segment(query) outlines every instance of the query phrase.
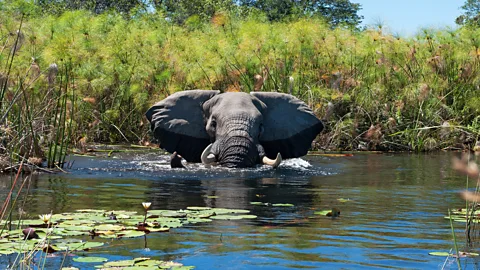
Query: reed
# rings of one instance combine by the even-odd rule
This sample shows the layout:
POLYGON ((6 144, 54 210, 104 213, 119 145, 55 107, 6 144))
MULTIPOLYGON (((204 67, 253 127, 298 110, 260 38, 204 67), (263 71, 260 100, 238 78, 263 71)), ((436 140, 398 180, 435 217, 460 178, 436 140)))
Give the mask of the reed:
MULTIPOLYGON (((327 123, 325 131, 316 141, 319 148, 333 150, 392 150, 427 151, 439 149, 472 147, 480 137, 480 99, 477 94, 480 83, 480 45, 478 29, 465 27, 454 31, 425 29, 412 38, 403 38, 386 33, 381 26, 363 31, 332 28, 319 19, 300 19, 287 22, 267 22, 260 17, 240 17, 225 12, 210 22, 181 26, 171 23, 160 13, 137 13, 132 19, 113 13, 94 15, 86 11, 68 11, 58 15, 39 15, 34 12, 25 17, 5 8, 0 11, 1 73, 1 87, 3 128, 15 127, 14 131, 36 149, 47 148, 48 167, 64 163, 64 154, 69 147, 81 147, 89 142, 144 142, 148 140, 148 129, 143 114, 151 104, 174 92, 189 89, 219 89, 223 91, 274 91, 290 93, 308 102, 316 114, 327 123), (60 63, 57 74, 49 67, 52 63, 60 63)), ((20 154, 22 146, 10 150, 20 154)))

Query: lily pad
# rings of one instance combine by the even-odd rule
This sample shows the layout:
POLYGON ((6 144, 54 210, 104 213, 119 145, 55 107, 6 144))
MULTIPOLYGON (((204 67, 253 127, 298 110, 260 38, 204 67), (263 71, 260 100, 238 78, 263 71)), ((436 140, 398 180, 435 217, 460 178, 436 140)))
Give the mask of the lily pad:
POLYGON ((94 263, 105 262, 109 260, 107 258, 99 257, 76 257, 72 260, 76 262, 90 263, 94 263))
POLYGON ((145 235, 145 232, 141 231, 136 231, 130 230, 132 231, 122 231, 119 235, 120 237, 125 238, 131 238, 143 236, 145 235))
POLYGON ((167 212, 165 212, 161 213, 161 216, 165 217, 182 218, 186 217, 187 215, 187 213, 183 212, 169 211, 167 212))
POLYGON ((24 225, 35 226, 45 225, 45 222, 43 220, 37 219, 39 220, 28 220, 14 221, 13 225, 14 224, 18 224, 19 223, 24 225))
POLYGON ((251 205, 256 205, 267 206, 268 204, 269 203, 257 202, 250 202, 251 205))
POLYGON ((211 209, 218 215, 229 214, 246 214, 251 212, 249 210, 241 209, 235 209, 217 208, 213 208, 215 209, 211 209))
POLYGON ((135 265, 140 266, 156 266, 161 264, 165 261, 157 260, 148 259, 148 260, 143 261, 136 263, 135 264, 135 265))
POLYGON ((429 255, 434 256, 442 256, 447 257, 453 255, 448 252, 430 252, 429 255))
POLYGON ((218 220, 239 220, 243 218, 241 216, 231 215, 218 215, 216 216, 212 216, 211 219, 218 220))
POLYGON ((59 224, 58 228, 62 228, 66 230, 73 231, 90 231, 95 227, 90 226, 74 225, 63 224, 59 224))
POLYGON ((0 254, 3 255, 9 255, 17 252, 13 250, 0 250, 0 254))
POLYGON ((204 195, 204 197, 210 199, 214 199, 219 198, 219 196, 211 195, 204 195))
POLYGON ((272 206, 277 207, 294 207, 294 206, 293 204, 285 203, 275 203, 277 204, 272 204, 272 206))
MULTIPOLYGON (((428 254, 432 256, 436 256, 449 257, 447 256, 453 257, 457 257, 457 255, 456 253, 442 252, 431 252, 428 254)), ((458 255, 460 256, 458 257, 475 257, 480 255, 478 253, 464 252, 460 251, 458 255)))
POLYGON ((255 215, 240 215, 238 216, 242 219, 254 219, 258 217, 255 215))
POLYGON ((153 232, 167 232, 171 229, 167 227, 162 227, 164 228, 148 228, 148 231, 153 232))
POLYGON ((132 266, 136 263, 135 262, 134 260, 124 260, 120 261, 116 261, 108 262, 103 265, 103 267, 109 268, 114 267, 125 267, 132 266))
POLYGON ((105 231, 120 231, 124 229, 125 227, 121 225, 106 224, 96 225, 95 228, 96 230, 105 231))
POLYGON ((211 208, 209 207, 204 207, 194 206, 190 206, 186 208, 189 210, 200 211, 207 210, 211 210, 211 208))
POLYGON ((107 212, 105 210, 91 209, 80 209, 76 210, 76 212, 85 213, 103 213, 107 212))
POLYGON ((104 245, 104 243, 100 242, 85 242, 81 243, 71 243, 55 245, 60 249, 63 250, 68 250, 72 251, 79 250, 87 250, 92 248, 99 247, 104 245))

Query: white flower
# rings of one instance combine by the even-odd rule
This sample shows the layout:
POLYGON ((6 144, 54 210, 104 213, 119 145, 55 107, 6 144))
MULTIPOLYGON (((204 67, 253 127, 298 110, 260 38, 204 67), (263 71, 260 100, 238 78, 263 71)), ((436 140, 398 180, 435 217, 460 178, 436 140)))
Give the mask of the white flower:
POLYGON ((42 219, 44 223, 48 223, 50 220, 52 216, 52 214, 46 214, 44 215, 39 215, 40 219, 42 219))
POLYGON ((145 210, 148 210, 150 208, 151 204, 151 202, 142 202, 142 204, 145 210))

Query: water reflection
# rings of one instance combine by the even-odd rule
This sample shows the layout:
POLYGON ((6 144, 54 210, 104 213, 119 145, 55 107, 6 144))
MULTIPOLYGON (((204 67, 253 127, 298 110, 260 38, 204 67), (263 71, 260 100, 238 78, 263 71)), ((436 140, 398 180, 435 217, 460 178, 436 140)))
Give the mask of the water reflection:
MULTIPOLYGON (((34 217, 39 213, 72 211, 87 208, 142 210, 140 202, 151 201, 154 209, 183 209, 189 206, 201 206, 250 209, 258 218, 254 220, 224 221, 191 225, 162 234, 151 234, 144 238, 111 241, 110 248, 91 251, 92 255, 106 255, 113 259, 146 256, 164 260, 174 260, 203 269, 256 269, 323 268, 437 268, 445 262, 443 258, 428 256, 431 251, 447 251, 453 247, 448 220, 443 219, 448 209, 463 205, 456 192, 464 188, 465 180, 450 169, 450 154, 422 155, 397 154, 369 155, 356 155, 352 157, 309 157, 288 161, 275 171, 267 167, 239 170, 206 167, 189 163, 189 170, 168 169, 168 157, 154 153, 140 154, 119 154, 114 158, 75 157, 75 168, 68 174, 32 176, 29 185, 29 196, 21 196, 21 203, 26 214, 34 217), (315 215, 314 211, 339 208, 342 214, 336 219, 315 215), (251 202, 288 203, 294 207, 274 207, 270 205, 252 205, 251 202)), ((3 197, 8 191, 7 178, 0 187, 3 197)), ((82 266, 67 257, 65 266, 82 266)), ((53 266, 59 262, 52 259, 48 262, 53 266)))

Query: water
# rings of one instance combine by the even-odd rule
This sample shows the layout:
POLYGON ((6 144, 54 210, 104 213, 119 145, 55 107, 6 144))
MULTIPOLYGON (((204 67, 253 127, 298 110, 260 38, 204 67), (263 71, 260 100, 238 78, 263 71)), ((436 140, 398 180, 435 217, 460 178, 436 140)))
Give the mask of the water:
MULTIPOLYGON (((113 157, 71 157, 75 162, 69 174, 37 175, 32 178, 27 199, 20 202, 25 212, 32 217, 52 211, 58 213, 86 208, 135 210, 142 211, 141 202, 151 201, 153 209, 184 209, 188 206, 203 206, 248 209, 259 218, 254 220, 216 221, 173 229, 167 233, 153 233, 144 238, 111 241, 108 246, 83 253, 79 255, 104 256, 111 260, 138 257, 149 257, 162 260, 172 260, 201 269, 250 269, 385 268, 440 268, 445 264, 446 268, 457 268, 455 260, 427 255, 433 251, 449 251, 453 246, 449 222, 444 217, 450 208, 458 208, 464 205, 457 193, 465 187, 466 179, 450 169, 452 153, 420 155, 398 154, 360 154, 349 157, 308 156, 301 159, 286 160, 277 170, 266 167, 240 170, 208 167, 188 163, 189 170, 169 169, 168 156, 153 152, 136 151, 132 153, 113 153, 113 157), (317 211, 336 208, 341 212, 340 217, 333 219, 312 214, 317 211), (251 206, 252 201, 293 204, 294 207, 251 206)), ((67 256, 64 265, 88 269, 86 265, 72 261, 72 256, 67 256)), ((58 268, 62 258, 48 258, 47 269, 58 268)), ((460 247, 464 247, 462 225, 456 223, 460 247)), ((3 198, 8 192, 9 180, 5 180, 0 188, 3 198)), ((0 263, 7 264, 9 259, 3 255, 0 263)))

